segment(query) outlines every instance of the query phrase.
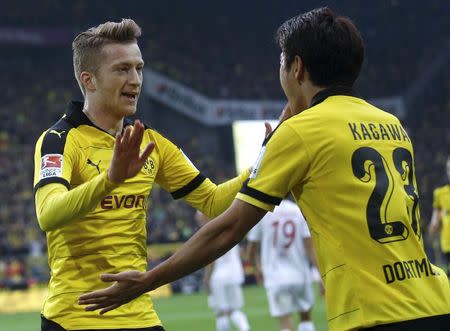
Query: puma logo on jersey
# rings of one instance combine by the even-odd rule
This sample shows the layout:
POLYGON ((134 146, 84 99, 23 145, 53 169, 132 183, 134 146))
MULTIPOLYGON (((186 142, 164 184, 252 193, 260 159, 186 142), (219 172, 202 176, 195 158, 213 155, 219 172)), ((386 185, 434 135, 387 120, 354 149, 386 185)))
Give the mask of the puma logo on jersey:
POLYGON ((48 133, 52 133, 56 135, 61 139, 61 135, 67 131, 63 131, 59 132, 55 130, 52 130, 48 133))
POLYGON ((94 166, 97 170, 100 175, 99 163, 100 165, 101 161, 100 159, 96 165, 93 161, 92 161, 89 159, 87 159, 87 164, 93 166, 94 166))

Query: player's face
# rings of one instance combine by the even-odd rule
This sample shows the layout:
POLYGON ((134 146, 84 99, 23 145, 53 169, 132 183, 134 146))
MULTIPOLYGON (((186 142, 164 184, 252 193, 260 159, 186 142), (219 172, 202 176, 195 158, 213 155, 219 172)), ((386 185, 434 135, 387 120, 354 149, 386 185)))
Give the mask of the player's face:
POLYGON ((137 43, 117 44, 108 44, 103 47, 102 52, 102 60, 99 68, 95 75, 96 81, 96 98, 103 108, 113 116, 120 119, 127 116, 133 115, 136 111, 137 103, 141 90, 143 78, 143 68, 144 64, 139 47, 137 43))
POLYGON ((299 113, 304 110, 308 107, 305 96, 303 95, 301 85, 300 87, 298 79, 296 76, 296 70, 299 70, 299 68, 295 66, 302 65, 295 61, 294 60, 289 69, 287 69, 287 65, 285 55, 282 51, 280 58, 280 68, 279 72, 280 82, 283 90, 288 100, 291 109, 294 114, 299 113))
POLYGON ((280 83, 283 90, 288 100, 289 100, 292 95, 291 88, 292 83, 291 80, 292 80, 290 76, 291 74, 292 67, 290 68, 291 70, 287 69, 286 58, 284 53, 283 51, 280 55, 280 66, 279 73, 280 83))

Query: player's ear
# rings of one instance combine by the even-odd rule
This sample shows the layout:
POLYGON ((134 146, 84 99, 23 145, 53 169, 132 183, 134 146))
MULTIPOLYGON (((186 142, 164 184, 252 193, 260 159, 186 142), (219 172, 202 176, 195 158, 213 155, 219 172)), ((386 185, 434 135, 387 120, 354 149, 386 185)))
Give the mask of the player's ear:
POLYGON ((86 71, 82 71, 80 75, 80 80, 86 90, 87 91, 91 91, 91 92, 96 90, 96 80, 94 74, 86 71))
POLYGON ((296 55, 292 64, 292 70, 294 70, 294 73, 295 77, 300 84, 301 84, 302 81, 304 81, 305 72, 305 68, 303 64, 303 62, 300 56, 296 55))

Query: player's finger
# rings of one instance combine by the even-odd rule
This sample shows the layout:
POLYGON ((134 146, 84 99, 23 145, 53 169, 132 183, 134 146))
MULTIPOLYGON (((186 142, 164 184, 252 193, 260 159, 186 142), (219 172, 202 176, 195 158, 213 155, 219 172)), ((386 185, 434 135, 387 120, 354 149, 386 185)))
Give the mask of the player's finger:
POLYGON ((110 304, 105 302, 103 303, 101 303, 90 305, 86 307, 85 306, 85 311, 94 311, 108 306, 110 304))
POLYGON ((273 130, 271 124, 268 122, 264 122, 265 128, 265 137, 267 137, 273 130))
POLYGON ((111 282, 119 280, 117 275, 119 274, 102 274, 101 273, 100 278, 103 282, 111 282))
POLYGON ((114 151, 118 151, 120 147, 122 139, 122 135, 119 131, 117 134, 116 132, 116 135, 114 147, 114 151))
POLYGON ((139 148, 142 142, 143 137, 144 133, 144 127, 142 123, 138 120, 136 120, 135 123, 130 143, 133 147, 135 147, 139 148))
POLYGON ((79 305, 89 305, 98 304, 108 299, 108 297, 104 296, 100 297, 97 297, 85 299, 79 299, 78 302, 79 305))
POLYGON ((108 312, 121 306, 122 305, 117 303, 105 308, 100 311, 100 315, 102 315, 108 312))
POLYGON ((147 145, 141 154, 139 158, 141 162, 145 162, 145 160, 149 157, 155 146, 155 141, 154 143, 153 141, 148 144, 147 145))
POLYGON ((127 126, 124 131, 121 141, 122 144, 124 145, 128 145, 129 143, 132 129, 131 126, 127 126))
POLYGON ((95 298, 98 299, 102 297, 106 297, 108 296, 110 287, 108 288, 99 290, 88 293, 82 295, 78 298, 78 302, 86 300, 95 298))

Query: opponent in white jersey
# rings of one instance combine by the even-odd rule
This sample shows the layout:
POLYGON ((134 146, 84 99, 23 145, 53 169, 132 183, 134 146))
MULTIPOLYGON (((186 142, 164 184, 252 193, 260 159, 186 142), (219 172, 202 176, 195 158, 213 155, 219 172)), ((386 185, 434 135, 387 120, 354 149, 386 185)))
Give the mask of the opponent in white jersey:
POLYGON ((248 252, 249 260, 256 268, 257 273, 262 272, 264 285, 266 289, 271 315, 278 318, 281 331, 294 330, 294 321, 291 314, 298 312, 301 320, 297 331, 314 331, 314 325, 311 319, 311 311, 314 300, 314 295, 312 287, 312 278, 309 259, 314 263, 316 262, 315 254, 313 250, 309 231, 303 215, 295 203, 288 200, 283 200, 280 205, 272 212, 267 214, 249 233, 247 237, 249 241, 248 252), (261 259, 257 258, 260 250, 261 259))
MULTIPOLYGON (((240 256, 239 246, 235 246, 228 252, 206 267, 204 280, 206 289, 208 293, 208 304, 215 313, 216 317, 216 327, 217 331, 231 331, 230 319, 235 327, 240 331, 249 331, 250 329, 247 317, 241 310, 244 303, 241 285, 244 283, 244 273, 240 256)), ((208 221, 207 217, 198 211, 195 216, 197 221, 201 226, 208 221)))

